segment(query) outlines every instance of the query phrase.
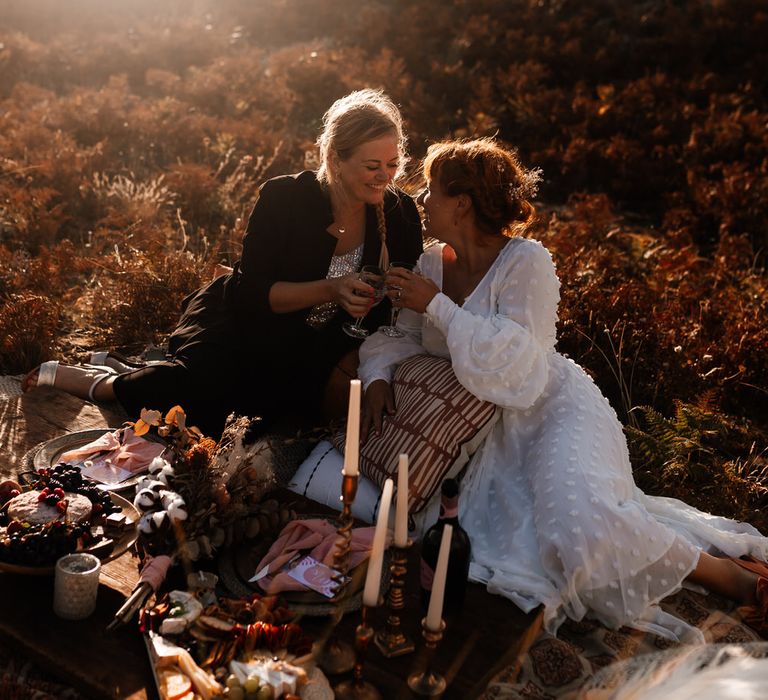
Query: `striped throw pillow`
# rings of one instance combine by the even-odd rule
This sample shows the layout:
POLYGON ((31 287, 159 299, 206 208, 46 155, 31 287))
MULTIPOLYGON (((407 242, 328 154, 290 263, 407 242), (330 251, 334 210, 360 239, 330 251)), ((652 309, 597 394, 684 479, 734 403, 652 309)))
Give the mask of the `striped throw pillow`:
MULTIPOLYGON (((360 472, 382 488, 386 478, 391 477, 397 482, 397 465, 400 452, 409 455, 409 512, 418 513, 429 501, 444 479, 455 477, 466 464, 492 428, 498 415, 495 404, 478 399, 458 382, 449 360, 429 355, 419 355, 406 360, 398 367, 393 380, 396 414, 384 417, 382 431, 378 436, 371 434, 361 447, 360 460, 360 472)), ((345 436, 342 432, 333 437, 333 444, 343 453, 345 436)))

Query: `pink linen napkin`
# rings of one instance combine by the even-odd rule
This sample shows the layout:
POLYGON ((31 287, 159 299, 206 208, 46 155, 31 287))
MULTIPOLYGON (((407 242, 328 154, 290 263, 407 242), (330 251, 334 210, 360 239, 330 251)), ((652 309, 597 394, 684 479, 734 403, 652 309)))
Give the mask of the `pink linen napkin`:
MULTIPOLYGON (((286 525, 268 552, 257 565, 256 572, 269 564, 270 573, 258 581, 261 588, 270 594, 274 594, 285 591, 307 591, 305 587, 280 569, 300 551, 332 567, 335 544, 338 538, 335 526, 323 519, 295 520, 286 525)), ((375 527, 353 528, 351 534, 351 546, 349 558, 349 571, 366 559, 370 554, 375 527)))
POLYGON ((137 436, 129 426, 112 432, 108 432, 86 445, 73 449, 62 454, 60 460, 66 462, 75 462, 99 456, 103 461, 130 472, 136 472, 147 467, 154 458, 160 456, 166 449, 163 444, 149 441, 137 436))
POLYGON ((157 591, 165 579, 168 570, 173 562, 169 556, 163 555, 159 555, 154 557, 148 557, 141 569, 140 576, 140 583, 149 583, 153 591, 157 591))

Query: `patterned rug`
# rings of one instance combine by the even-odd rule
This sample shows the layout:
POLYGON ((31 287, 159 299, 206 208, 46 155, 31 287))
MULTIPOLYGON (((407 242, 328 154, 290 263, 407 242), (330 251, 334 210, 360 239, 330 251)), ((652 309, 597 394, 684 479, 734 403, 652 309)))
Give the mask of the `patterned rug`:
MULTIPOLYGON (((481 696, 481 700, 553 700, 576 700, 580 688, 598 671, 608 665, 635 656, 680 646, 656 636, 625 628, 616 631, 608 630, 595 621, 584 620, 578 623, 569 621, 561 627, 557 639, 546 633, 539 634, 524 658, 519 672, 516 664, 510 664, 495 675, 481 696)), ((731 603, 713 595, 708 596, 684 590, 664 600, 661 607, 702 630, 708 643, 728 643, 739 644, 761 641, 760 637, 730 614, 735 606, 731 603)))
POLYGON ((74 690, 63 685, 43 672, 29 661, 0 643, 0 700, 85 700, 82 696, 74 690))
POLYGON ((0 400, 6 400, 12 398, 17 397, 22 395, 21 386, 21 381, 24 375, 0 375, 0 400))

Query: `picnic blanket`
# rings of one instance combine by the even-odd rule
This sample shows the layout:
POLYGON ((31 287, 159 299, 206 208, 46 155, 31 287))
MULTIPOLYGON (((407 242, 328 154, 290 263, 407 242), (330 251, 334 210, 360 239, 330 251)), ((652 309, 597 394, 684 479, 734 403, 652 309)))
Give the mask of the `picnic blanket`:
MULTIPOLYGON (((551 700, 576 700, 583 685, 602 668, 625 659, 678 646, 668 640, 627 628, 609 630, 594 621, 585 620, 578 622, 567 621, 560 629, 557 638, 545 633, 539 634, 524 658, 519 675, 515 677, 516 665, 514 659, 493 677, 480 697, 483 700, 551 700)), ((661 602, 663 609, 701 629, 708 643, 748 644, 762 640, 756 633, 733 616, 735 605, 717 596, 698 593, 685 589, 661 602)))

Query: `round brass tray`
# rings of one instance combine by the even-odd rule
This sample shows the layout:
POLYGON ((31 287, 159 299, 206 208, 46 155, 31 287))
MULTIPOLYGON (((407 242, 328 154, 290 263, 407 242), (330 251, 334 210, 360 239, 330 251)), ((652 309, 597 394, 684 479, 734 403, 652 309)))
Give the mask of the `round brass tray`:
MULTIPOLYGON (((94 553, 103 563, 113 560, 128 550, 136 541, 138 537, 138 523, 140 514, 130 501, 114 493, 109 493, 114 504, 120 507, 122 514, 133 521, 133 527, 124 529, 119 537, 115 538, 114 548, 100 554, 98 542, 94 547, 88 548, 82 551, 94 553)), ((47 566, 23 566, 0 561, 0 572, 4 573, 45 576, 54 574, 55 564, 47 566)))
MULTIPOLYGON (((32 456, 32 469, 37 470, 58 464, 61 460, 61 456, 68 451, 81 447, 97 439, 107 432, 115 432, 118 428, 107 428, 103 429, 94 429, 71 432, 41 443, 32 456)), ((142 469, 126 480, 116 484, 108 484, 97 482, 103 490, 120 493, 132 489, 147 471, 149 464, 146 469, 142 469)), ((141 436, 146 440, 166 444, 162 439, 151 434, 141 436)), ((82 460, 71 463, 78 465, 82 465, 82 460)))

